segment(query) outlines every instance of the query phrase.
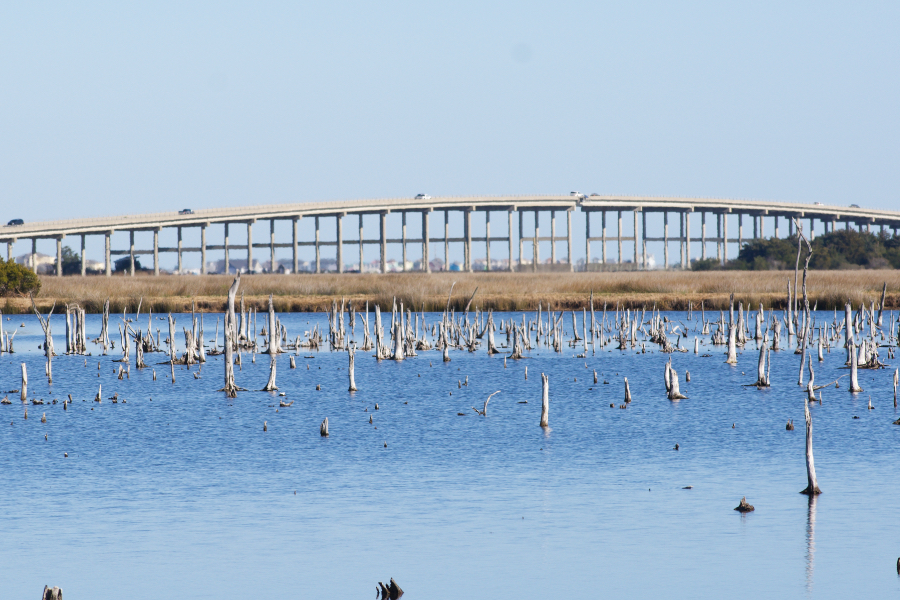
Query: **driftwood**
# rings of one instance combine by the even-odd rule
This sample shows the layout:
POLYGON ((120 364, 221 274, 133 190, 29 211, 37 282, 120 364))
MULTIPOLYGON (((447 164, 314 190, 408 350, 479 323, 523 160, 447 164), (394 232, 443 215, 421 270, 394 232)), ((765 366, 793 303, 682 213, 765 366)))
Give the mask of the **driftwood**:
POLYGON ((328 437, 329 435, 328 424, 328 418, 326 417, 323 421, 320 426, 320 435, 323 437, 328 437))
POLYGON ((631 403, 632 399, 628 379, 627 377, 624 378, 625 392, 625 402, 626 404, 631 403))
POLYGON ((806 425, 806 462, 808 481, 808 486, 801 493, 812 496, 822 493, 817 484, 814 462, 812 440, 812 425, 811 416, 809 410, 809 401, 807 400, 804 405, 806 425))
POLYGON ((492 396, 496 395, 496 394, 500 393, 500 390, 498 390, 488 396, 484 403, 483 409, 479 411, 477 408, 473 407, 473 408, 476 412, 477 413, 483 416, 486 416, 486 411, 488 403, 492 396))

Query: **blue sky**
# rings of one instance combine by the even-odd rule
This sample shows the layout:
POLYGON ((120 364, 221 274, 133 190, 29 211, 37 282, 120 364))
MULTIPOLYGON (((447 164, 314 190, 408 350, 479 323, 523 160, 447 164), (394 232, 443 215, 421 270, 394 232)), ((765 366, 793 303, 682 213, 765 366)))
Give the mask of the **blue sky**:
POLYGON ((462 2, 447 3, 395 2, 373 3, 5 3, 0 10, 0 137, 0 218, 42 219, 262 203, 405 196, 423 192, 439 195, 584 192, 753 198, 890 208, 898 206, 900 47, 896 41, 899 3, 769 2, 748 3, 694 2, 462 2))

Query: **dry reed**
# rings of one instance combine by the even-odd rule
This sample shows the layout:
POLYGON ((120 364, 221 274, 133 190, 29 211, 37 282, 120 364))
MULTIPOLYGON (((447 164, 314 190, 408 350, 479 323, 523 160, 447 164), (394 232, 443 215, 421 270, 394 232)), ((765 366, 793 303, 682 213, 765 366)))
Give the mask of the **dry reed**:
MULTIPOLYGON (((552 309, 581 308, 592 290, 595 294, 595 305, 601 308, 604 302, 636 308, 655 305, 664 310, 685 310, 691 301, 697 310, 702 299, 709 309, 725 308, 730 294, 754 308, 761 302, 768 308, 782 308, 786 302, 786 283, 794 274, 787 271, 722 271, 702 272, 652 271, 640 272, 570 273, 439 273, 254 275, 242 277, 241 288, 248 302, 265 311, 268 294, 274 294, 277 311, 316 311, 330 306, 332 300, 344 297, 360 309, 367 301, 389 311, 394 296, 412 309, 443 310, 451 283, 456 281, 452 305, 460 311, 477 286, 478 292, 472 306, 500 310, 532 310, 541 302, 552 309)), ((37 304, 42 310, 53 304, 78 303, 89 312, 100 312, 107 297, 111 298, 111 311, 135 310, 139 297, 143 297, 143 308, 159 312, 182 312, 190 309, 193 300, 201 311, 223 311, 232 276, 219 275, 199 276, 139 276, 42 277, 42 290, 37 304)), ((856 305, 863 301, 879 300, 883 282, 888 282, 887 308, 900 308, 900 270, 860 270, 856 271, 818 271, 810 274, 810 301, 823 310, 842 306, 848 299, 856 305)), ((3 313, 30 312, 30 304, 26 298, 6 298, 3 313)))

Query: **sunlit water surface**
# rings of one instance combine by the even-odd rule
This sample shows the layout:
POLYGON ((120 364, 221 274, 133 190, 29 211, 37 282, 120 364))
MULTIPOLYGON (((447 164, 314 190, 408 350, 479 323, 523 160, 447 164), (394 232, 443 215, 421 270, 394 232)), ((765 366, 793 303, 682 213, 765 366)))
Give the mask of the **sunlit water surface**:
MULTIPOLYGON (((356 393, 347 392, 347 353, 301 351, 293 371, 285 354, 278 359, 277 386, 294 406, 278 409, 278 394, 258 391, 268 379, 269 356, 244 354, 236 384, 248 389, 232 401, 222 394, 223 357, 212 355, 202 369, 177 367, 174 385, 163 354, 147 354, 148 369, 131 369, 128 380, 115 378, 119 345, 106 357, 91 343, 92 356, 64 356, 64 319, 54 315, 54 384, 47 385, 37 318, 16 315, 2 325, 15 331, 15 354, 0 355, 0 389, 19 389, 22 361, 28 366, 28 397, 60 402, 25 408, 14 393, 12 405, 0 406, 0 598, 35 598, 45 584, 62 586, 68 598, 252 598, 301 595, 320 598, 374 598, 376 583, 394 577, 411 600, 449 598, 808 598, 895 597, 900 590, 895 564, 900 553, 897 410, 892 405, 893 360, 888 370, 860 371, 863 394, 849 394, 847 384, 823 390, 823 403, 812 407, 816 464, 822 495, 812 504, 799 491, 805 487, 803 389, 797 385, 799 357, 788 349, 773 354, 772 389, 741 387, 755 380, 758 346, 750 341, 733 367, 724 363, 723 347, 702 346, 700 356, 692 352, 695 330, 672 360, 689 400, 667 401, 663 376, 667 356, 647 342, 647 352, 613 350, 613 344, 576 359, 582 345, 558 353, 541 346, 520 362, 454 349, 447 364, 436 350, 399 362, 374 360, 371 353, 356 353, 356 393), (539 427, 542 371, 550 377, 550 431, 539 427), (757 511, 743 516, 733 510, 744 495, 757 511), (624 377, 628 376, 634 402, 623 411, 624 377), (472 410, 498 389, 484 418, 472 410), (329 418, 330 438, 319 437, 319 423, 329 418), (70 393, 75 401, 66 412, 61 401, 70 393), (104 401, 91 402, 102 383, 104 401)), ((846 374, 843 349, 835 348, 813 367, 821 384, 846 374)), ((291 338, 327 320, 320 314, 279 314, 291 338)), ((213 339, 216 315, 205 315, 205 339, 213 339)), ((98 337, 100 317, 88 316, 88 335, 98 337)), ((177 315, 178 348, 190 316, 177 315)), ((695 328, 700 315, 668 314, 695 328)))

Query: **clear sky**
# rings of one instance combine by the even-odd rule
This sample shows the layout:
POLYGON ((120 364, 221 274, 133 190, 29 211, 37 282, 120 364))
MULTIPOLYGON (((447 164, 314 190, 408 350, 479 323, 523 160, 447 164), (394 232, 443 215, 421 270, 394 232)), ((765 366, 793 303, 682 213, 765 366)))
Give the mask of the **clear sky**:
POLYGON ((416 2, 90 3, 5 2, 0 10, 0 201, 3 221, 16 216, 28 220, 264 203, 407 196, 421 191, 436 195, 581 192, 707 196, 898 207, 900 72, 900 3, 772 2, 416 2))

